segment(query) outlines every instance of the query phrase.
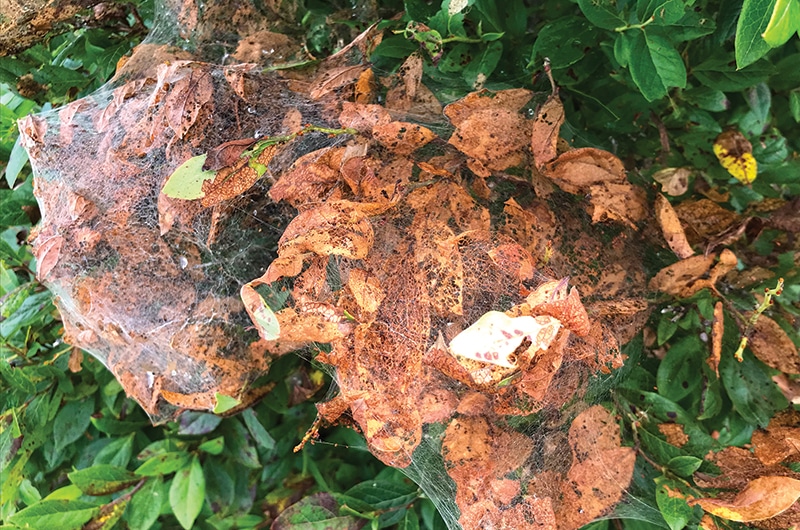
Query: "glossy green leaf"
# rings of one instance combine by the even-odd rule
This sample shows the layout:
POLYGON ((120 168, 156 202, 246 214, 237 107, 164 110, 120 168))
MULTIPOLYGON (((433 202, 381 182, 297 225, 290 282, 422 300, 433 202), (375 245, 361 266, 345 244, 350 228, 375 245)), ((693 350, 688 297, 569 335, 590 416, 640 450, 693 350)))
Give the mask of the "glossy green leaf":
POLYGON ((637 0, 637 7, 636 5, 637 16, 640 22, 648 21, 652 16, 654 24, 670 26, 680 20, 684 15, 686 5, 683 0, 637 0))
POLYGON ((224 436, 220 436, 204 442, 198 446, 198 450, 214 455, 218 455, 221 454, 224 448, 224 436))
POLYGON ((670 459, 667 465, 672 472, 681 477, 688 478, 702 465, 703 461, 702 459, 692 456, 679 456, 670 459))
POLYGON ((91 414, 94 412, 94 399, 84 399, 79 401, 70 401, 56 414, 53 430, 55 448, 59 450, 76 441, 84 434, 90 423, 91 414))
POLYGON ((777 47, 782 45, 788 41, 792 36, 800 30, 800 2, 797 0, 775 0, 773 10, 770 19, 762 36, 766 43, 772 47, 777 47))
POLYGON ((170 505, 176 518, 185 530, 191 529, 202 508, 205 498, 205 478, 198 457, 194 456, 189 466, 178 471, 173 478, 169 493, 170 505))
POLYGON ((91 519, 98 509, 95 505, 77 500, 44 500, 39 503, 35 504, 20 511, 9 518, 8 522, 20 527, 26 527, 34 529, 41 529, 78 530, 91 519))
POLYGON ((598 34, 597 30, 585 18, 574 16, 570 16, 557 19, 544 25, 537 34, 531 59, 532 64, 548 56, 552 69, 558 69, 568 68, 578 62, 586 56, 588 50, 596 45, 598 34))
POLYGON ((696 336, 692 335, 674 343, 670 348, 658 368, 657 379, 658 393, 674 402, 679 401, 699 388, 703 379, 697 375, 702 373, 701 369, 702 357, 706 352, 702 342, 696 336))
POLYGON ((578 4, 585 17, 593 24, 598 27, 609 30, 613 30, 616 28, 626 26, 627 23, 617 8, 618 3, 611 0, 578 0, 578 4))
POLYGON ((686 69, 682 58, 669 40, 661 36, 648 34, 643 31, 633 30, 624 33, 619 37, 630 41, 626 46, 630 51, 629 70, 634 81, 644 97, 650 102, 665 96, 670 88, 674 87, 683 88, 686 84, 686 69))
POLYGON ((318 493, 304 498, 290 506, 277 517, 271 526, 271 530, 352 530, 358 522, 363 521, 352 516, 338 516, 339 507, 335 500, 327 493, 318 493))
POLYGON ((125 469, 131 458, 133 449, 134 434, 131 434, 123 437, 114 439, 98 452, 94 460, 93 464, 107 464, 125 469))
POLYGON ((725 92, 737 92, 745 89, 767 80, 776 70, 766 61, 760 61, 749 66, 738 70, 731 61, 723 56, 718 56, 693 67, 692 71, 695 77, 705 86, 725 92))
POLYGON ((163 483, 161 477, 155 477, 150 479, 132 496, 127 510, 124 516, 131 530, 147 530, 155 523, 160 513, 163 502, 163 483))
POLYGON ((345 495, 359 499, 369 504, 377 509, 387 509, 408 504, 414 500, 419 494, 419 489, 415 484, 402 482, 393 482, 382 480, 370 480, 358 484, 346 491, 345 495))
POLYGON ((401 520, 397 524, 397 530, 419 530, 420 526, 419 519, 415 511, 411 509, 406 510, 401 520))
POLYGON ((172 473, 186 466, 188 460, 190 456, 188 453, 175 451, 176 452, 168 452, 155 455, 149 458, 135 470, 137 474, 143 476, 153 476, 166 475, 172 473))
POLYGON ((688 102, 697 106, 702 109, 713 112, 720 112, 728 109, 731 103, 724 92, 707 87, 702 86, 687 90, 682 93, 682 97, 688 102))
POLYGON ((216 414, 221 414, 239 405, 241 402, 239 399, 216 392, 215 395, 215 405, 212 411, 216 414))
POLYGON ((463 77, 468 86, 475 88, 481 87, 485 81, 494 71, 498 64, 503 52, 503 44, 499 41, 492 41, 482 51, 475 56, 473 60, 464 68, 463 77))
POLYGON ((671 530, 682 530, 693 516, 694 509, 688 505, 686 498, 692 496, 692 492, 680 481, 667 478, 662 476, 656 479, 656 501, 661 513, 671 530))
POLYGON ((106 464, 99 464, 88 468, 68 473, 69 480, 86 494, 94 496, 111 494, 126 488, 138 482, 142 478, 122 468, 106 464))
POLYGON ((800 91, 796 90, 790 92, 789 97, 790 111, 792 116, 795 121, 800 123, 800 91))
POLYGON ((741 69, 753 63, 765 55, 772 47, 763 39, 762 35, 767 28, 773 9, 776 0, 743 0, 742 9, 737 24, 735 43, 735 56, 737 69, 741 69))
POLYGON ((272 450, 275 446, 276 442, 264 428, 252 408, 247 408, 242 414, 246 426, 250 434, 258 445, 267 450, 272 450))
POLYGON ((789 403, 766 371, 766 367, 746 351, 742 362, 736 361, 732 355, 723 355, 719 366, 720 376, 726 391, 736 411, 746 420, 763 428, 767 426, 771 417, 774 413, 787 407, 789 403))
POLYGON ((22 145, 20 140, 19 136, 13 147, 5 169, 5 178, 9 188, 13 189, 15 183, 22 169, 28 161, 28 156, 27 152, 22 145))
POLYGON ((216 171, 204 171, 202 168, 207 156, 205 153, 191 158, 179 166, 170 176, 161 191, 166 196, 177 199, 192 200, 198 199, 203 197, 202 184, 207 180, 214 179, 216 171))
POLYGON ((192 411, 187 411, 182 414, 179 419, 180 428, 178 434, 185 435, 201 435, 210 433, 220 424, 222 418, 214 414, 192 411))

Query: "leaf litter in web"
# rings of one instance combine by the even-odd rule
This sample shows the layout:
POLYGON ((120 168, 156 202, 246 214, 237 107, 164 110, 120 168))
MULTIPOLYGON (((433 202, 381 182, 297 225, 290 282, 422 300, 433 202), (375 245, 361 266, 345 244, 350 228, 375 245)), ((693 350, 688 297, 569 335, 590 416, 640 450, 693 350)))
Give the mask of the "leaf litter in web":
POLYGON ((351 423, 362 432, 371 451, 385 463, 404 468, 438 502, 450 527, 577 528, 611 511, 622 498, 632 474, 633 450, 621 446, 614 417, 602 407, 582 403, 590 380, 623 364, 619 341, 633 334, 646 312, 644 271, 636 250, 638 225, 648 208, 639 192, 628 184, 621 161, 598 149, 554 150, 560 124, 557 97, 545 106, 556 115, 529 121, 521 112, 533 95, 524 89, 474 93, 446 108, 456 132, 440 139, 419 117, 434 119, 439 105, 421 81, 422 58, 410 57, 396 77, 378 80, 388 89, 385 107, 347 101, 367 68, 343 56, 321 68, 316 81, 294 79, 290 85, 247 66, 223 68, 186 59, 153 65, 112 85, 104 98, 77 101, 71 111, 25 124, 45 220, 35 245, 47 264, 46 282, 58 295, 69 340, 99 356, 154 419, 165 419, 178 408, 213 410, 217 393, 249 403, 264 390, 247 388, 275 356, 318 342, 331 345, 315 358, 335 370, 339 396, 318 406, 321 421, 351 423), (239 149, 256 136, 294 133, 301 122, 335 126, 334 120, 359 132, 346 143, 316 137, 261 152, 253 165, 239 149), (216 178, 204 181, 202 200, 173 199, 157 192, 175 167, 205 152, 216 178), (563 201, 534 198, 523 179, 515 181, 517 199, 498 195, 494 180, 509 168, 531 169, 534 159, 549 180, 578 197, 563 201), (260 212, 287 212, 267 198, 264 175, 275 180, 269 197, 295 208, 285 229, 259 220, 260 212), (263 288, 288 289, 284 306, 267 308, 263 288), (314 88, 317 105, 290 91, 288 86, 314 88), (543 426, 529 427, 525 419, 537 414, 551 419, 543 426), (435 155, 419 147, 436 141, 435 155))
MULTIPOLYGON (((531 162, 531 127, 518 112, 531 97, 528 91, 479 92, 446 107, 456 130, 449 143, 455 148, 432 157, 414 156, 422 142, 437 141, 429 128, 421 141, 411 122, 393 121, 377 106, 345 102, 338 121, 363 133, 334 157, 326 149, 311 153, 278 177, 270 194, 293 205, 299 212, 278 243, 278 257, 253 285, 295 277, 288 306, 276 312, 282 337, 269 342, 268 349, 279 353, 315 328, 332 330, 325 338, 332 348, 316 358, 334 368, 340 394, 318 407, 321 421, 353 423, 363 434, 372 453, 386 463, 403 468, 427 489, 440 480, 453 480, 461 527, 576 528, 609 511, 622 498, 632 473, 633 450, 621 447, 613 416, 601 407, 569 409, 547 434, 511 427, 508 418, 558 410, 581 396, 592 373, 621 367, 622 358, 614 331, 591 314, 595 303, 605 319, 647 314, 642 264, 633 259, 635 218, 605 216, 620 221, 614 245, 602 244, 599 236, 605 229, 582 212, 555 211, 545 202, 507 200, 505 211, 496 217, 469 193, 471 183, 462 176, 477 162, 487 173, 531 162), (513 121, 520 141, 471 125, 489 115, 513 121), (436 423, 444 427, 441 452, 445 467, 428 469, 429 451, 440 452, 425 439, 436 423), (536 448, 550 436, 562 440, 560 458, 542 459, 536 448), (471 157, 465 163, 459 151, 471 157)), ((614 183, 624 187, 624 169, 612 155, 589 154, 582 164, 594 163, 605 180, 612 166, 614 183)), ((453 512, 444 515, 455 525, 453 512)))

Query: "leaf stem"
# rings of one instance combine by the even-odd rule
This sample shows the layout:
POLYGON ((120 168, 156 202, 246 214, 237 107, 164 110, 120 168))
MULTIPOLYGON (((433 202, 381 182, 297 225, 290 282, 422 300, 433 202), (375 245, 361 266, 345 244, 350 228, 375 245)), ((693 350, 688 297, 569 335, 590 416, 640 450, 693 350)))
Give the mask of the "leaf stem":
POLYGON ((621 26, 614 29, 615 32, 622 33, 629 30, 634 29, 642 29, 656 20, 654 15, 648 19, 640 24, 636 24, 621 26))

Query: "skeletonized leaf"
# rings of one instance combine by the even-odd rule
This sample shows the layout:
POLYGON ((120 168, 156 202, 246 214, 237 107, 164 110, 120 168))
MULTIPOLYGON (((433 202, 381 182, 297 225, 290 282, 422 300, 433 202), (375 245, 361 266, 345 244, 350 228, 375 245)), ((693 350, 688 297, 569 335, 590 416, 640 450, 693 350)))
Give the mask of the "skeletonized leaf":
POLYGON ((592 185, 604 183, 623 183, 627 180, 624 166, 621 160, 609 152, 593 148, 580 148, 563 153, 555 160, 546 164, 544 172, 547 176, 555 180, 559 187, 570 193, 583 193, 592 185))
POLYGON ((662 186, 662 191, 668 195, 675 197, 682 195, 688 190, 688 178, 691 173, 690 168, 678 167, 669 167, 660 170, 655 173, 652 178, 662 186))
POLYGON ((781 476, 765 476, 752 480, 736 497, 731 503, 712 498, 704 499, 699 499, 694 502, 713 515, 726 519, 739 522, 747 522, 758 521, 775 517, 791 507, 800 496, 800 481, 789 477, 781 476))

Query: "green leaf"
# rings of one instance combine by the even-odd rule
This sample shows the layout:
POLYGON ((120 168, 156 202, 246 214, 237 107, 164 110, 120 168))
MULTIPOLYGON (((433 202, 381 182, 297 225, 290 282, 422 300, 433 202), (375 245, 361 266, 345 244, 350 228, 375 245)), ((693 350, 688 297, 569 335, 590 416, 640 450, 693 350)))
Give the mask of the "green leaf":
POLYGON ((212 411, 216 414, 221 414, 235 407, 242 402, 240 400, 233 397, 218 393, 215 393, 215 405, 212 411))
POLYGON ((28 161, 28 155, 21 143, 21 136, 18 136, 10 154, 5 171, 5 177, 9 188, 12 190, 18 176, 22 169, 28 161))
POLYGON ((220 436, 204 442, 198 446, 198 450, 205 452, 210 454, 217 455, 221 454, 224 448, 224 437, 220 436))
POLYGON ((710 59, 694 67, 692 71, 699 81, 705 86, 725 92, 738 92, 764 81, 776 71, 767 61, 761 61, 739 70, 735 69, 728 57, 722 54, 722 56, 710 59))
POLYGON ((93 463, 94 465, 101 464, 108 464, 122 468, 126 468, 131 458, 133 449, 134 434, 132 433, 125 437, 114 439, 99 451, 96 456, 93 463))
POLYGON ((701 373, 702 354, 704 350, 703 345, 697 336, 691 335, 673 344, 660 364, 657 373, 657 381, 658 393, 674 402, 679 401, 696 390, 702 382, 701 373))
POLYGON ((381 510, 388 509, 409 504, 419 496, 419 490, 417 486, 413 484, 401 482, 393 482, 382 480, 369 480, 358 484, 346 491, 345 495, 359 499, 369 504, 376 509, 381 510))
POLYGON ((667 342, 674 334, 678 328, 677 322, 666 316, 659 320, 657 328, 657 344, 660 346, 667 342))
POLYGON ((466 65, 470 63, 472 59, 471 51, 474 47, 465 43, 458 43, 445 54, 438 64, 439 71, 447 73, 453 73, 462 71, 466 65))
POLYGON ((72 472, 67 475, 70 481, 80 489, 84 493, 88 495, 97 496, 110 494, 124 489, 138 482, 142 478, 122 468, 106 464, 99 464, 88 468, 72 472))
POLYGON ((570 67, 585 57, 588 50, 596 46, 598 38, 598 32, 585 18, 573 16, 559 18, 546 24, 539 30, 534 45, 531 63, 535 63, 537 59, 549 57, 552 69, 562 69, 570 67), (566 34, 570 38, 563 38, 566 34))
POLYGON ((169 492, 170 505, 176 518, 185 530, 191 529, 202 508, 205 498, 205 478, 198 457, 194 456, 189 466, 182 469, 175 474, 169 492))
POLYGON ((304 498, 290 506, 277 517, 271 526, 271 530, 352 530, 360 520, 352 516, 338 516, 339 507, 335 500, 327 493, 319 493, 304 498))
POLYGON ((669 40, 661 36, 648 34, 643 31, 633 31, 623 33, 620 37, 630 40, 626 46, 630 51, 630 61, 629 68, 634 82, 639 88, 643 96, 650 102, 666 96, 669 88, 674 87, 684 88, 686 81, 686 72, 684 63, 680 55, 669 40))
POLYGON ((24 509, 9 518, 8 522, 20 527, 27 527, 35 529, 43 529, 50 528, 62 530, 77 530, 90 520, 98 509, 95 505, 75 500, 45 500, 24 509))
POLYGON ((769 125, 771 121, 771 92, 769 86, 765 83, 760 83, 747 91, 746 96, 750 111, 740 118, 739 123, 739 127, 745 136, 755 136, 763 133, 769 125))
POLYGON ((637 0, 637 15, 640 22, 644 22, 653 17, 654 19, 654 24, 663 25, 672 25, 683 17, 686 6, 683 0, 637 0))
POLYGON ((375 48, 369 58, 372 60, 382 57, 397 59, 405 59, 420 47, 417 44, 400 35, 394 35, 383 39, 379 45, 375 48))
POLYGON ((499 41, 492 41, 473 60, 464 68, 463 77, 469 87, 476 88, 482 87, 485 82, 496 68, 503 53, 503 44, 499 41))
POLYGON ((276 444, 275 440, 270 435, 262 425, 252 408, 247 408, 242 414, 246 426, 250 434, 257 444, 266 450, 270 450, 274 448, 276 444))
POLYGON ((185 435, 203 435, 212 432, 221 423, 222 418, 213 414, 193 411, 186 411, 180 416, 179 421, 180 426, 178 434, 185 435))
POLYGON ((796 90, 790 92, 789 97, 790 111, 793 118, 796 122, 800 122, 800 91, 796 90))
POLYGON ((182 164, 171 174, 161 191, 165 195, 172 198, 188 200, 195 200, 203 197, 202 185, 204 181, 212 179, 216 176, 216 171, 205 171, 201 168, 205 162, 207 154, 204 154, 193 157, 182 164))
POLYGON ((248 433, 244 426, 236 420, 226 423, 224 432, 226 449, 226 454, 230 454, 235 461, 244 466, 253 469, 257 469, 262 467, 256 449, 251 444, 248 439, 248 433))
POLYGON ((615 28, 627 26, 627 22, 617 8, 618 3, 612 0, 578 0, 578 4, 585 17, 593 24, 598 27, 609 30, 614 30, 615 28))
POLYGON ((160 513, 163 501, 163 483, 161 477, 155 477, 148 480, 132 497, 128 507, 124 516, 131 530, 148 530, 155 523, 160 513))
POLYGON ((753 63, 765 55, 772 47, 763 39, 762 35, 767 28, 771 16, 773 12, 773 6, 776 0, 743 0, 742 9, 738 20, 735 39, 735 56, 737 69, 741 69, 753 63))
MULTIPOLYGON (((208 458, 203 463, 203 469, 206 481, 206 494, 208 501, 212 507, 217 506, 224 507, 222 511, 224 514, 230 513, 235 496, 235 483, 227 467, 217 459, 208 458)), ((239 471, 233 471, 235 474, 239 471)))
POLYGON ((694 40, 714 32, 716 28, 715 20, 704 15, 691 10, 684 14, 682 18, 675 22, 668 25, 660 25, 658 21, 647 27, 647 32, 654 32, 667 38, 674 43, 694 40))
POLYGON ((405 511, 403 517, 397 524, 397 530, 420 530, 420 525, 418 517, 415 511, 411 509, 405 511))
POLYGON ((720 375, 725 389, 736 411, 746 420, 763 428, 767 426, 774 413, 787 407, 788 402, 771 378, 765 371, 765 367, 746 350, 742 362, 735 361, 733 354, 723 355, 719 367, 720 375))
POLYGON ((788 41, 794 33, 800 31, 800 2, 797 0, 775 0, 773 11, 767 26, 762 36, 765 42, 772 47, 777 47, 782 45, 788 41))
POLYGON ((60 410, 55 418, 53 430, 54 442, 56 450, 61 450, 76 441, 84 434, 90 423, 91 415, 94 411, 94 399, 84 399, 79 401, 70 401, 60 410))
POLYGON ((683 99, 689 103, 696 105, 698 108, 713 112, 720 112, 726 110, 730 107, 730 102, 724 92, 703 86, 686 90, 682 94, 683 99))
POLYGON ((181 468, 185 467, 190 455, 185 452, 174 451, 160 454, 153 456, 148 459, 136 469, 136 474, 143 476, 153 476, 166 475, 174 472, 181 468))
POLYGON ((91 418, 91 420, 93 426, 101 432, 114 436, 124 435, 139 432, 144 426, 149 425, 149 422, 143 421, 133 421, 119 420, 113 417, 91 418))
POLYGON ((669 460, 667 467, 678 476, 686 478, 690 477, 703 464, 703 459, 692 456, 678 456, 669 460))
POLYGON ((682 530, 693 516, 693 508, 688 505, 686 498, 692 496, 692 493, 682 482, 664 477, 655 478, 656 486, 656 501, 661 513, 671 530, 682 530))

